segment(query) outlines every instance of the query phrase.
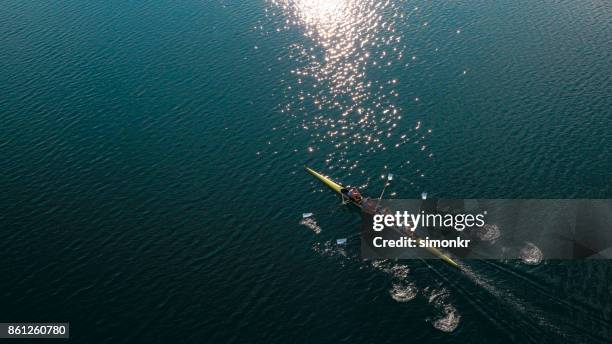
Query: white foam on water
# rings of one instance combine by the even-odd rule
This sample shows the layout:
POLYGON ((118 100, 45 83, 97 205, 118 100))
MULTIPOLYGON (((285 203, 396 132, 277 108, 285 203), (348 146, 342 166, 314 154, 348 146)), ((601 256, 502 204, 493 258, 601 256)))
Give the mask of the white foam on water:
POLYGON ((371 260, 371 266, 375 269, 386 273, 395 279, 400 280, 404 280, 408 277, 410 270, 407 265, 395 263, 388 260, 371 260))
POLYGON ((390 296, 397 302, 407 302, 415 298, 418 293, 418 289, 416 285, 408 280, 410 270, 408 266, 403 264, 399 264, 389 260, 374 260, 369 264, 376 270, 381 271, 387 274, 392 278, 393 283, 389 291, 390 296))
POLYGON ((482 228, 478 229, 477 234, 478 238, 483 241, 487 241, 493 243, 501 236, 501 232, 499 228, 496 224, 485 224, 482 228))
POLYGON ((525 246, 521 249, 520 253, 520 257, 522 262, 528 265, 537 265, 542 262, 543 254, 539 248, 534 244, 528 241, 525 246))
POLYGON ((394 265, 388 269, 388 273, 389 273, 395 278, 403 280, 403 279, 407 278, 410 271, 410 269, 405 265, 395 264, 397 265, 394 265))
POLYGON ((398 302, 407 302, 415 298, 418 292, 418 290, 413 283, 395 283, 389 291, 390 294, 393 299, 398 302))
POLYGON ((333 240, 327 240, 329 241, 313 243, 312 247, 313 251, 324 257, 341 257, 341 266, 344 267, 347 262, 352 261, 358 258, 358 256, 353 256, 348 253, 345 245, 337 245, 333 240))
POLYGON ((314 218, 311 217, 307 217, 300 220, 299 224, 307 227, 312 230, 315 234, 320 234, 322 230, 320 226, 319 226, 314 218))
POLYGON ((334 254, 334 249, 330 243, 331 242, 327 242, 321 243, 322 242, 317 242, 312 245, 312 247, 313 251, 323 256, 333 256, 334 254))
POLYGON ((381 270, 381 271, 385 268, 387 261, 387 260, 373 260, 371 261, 371 265, 374 269, 381 270))
POLYGON ((453 332, 458 326, 460 322, 461 317, 458 313, 456 309, 451 305, 446 305, 444 308, 444 316, 437 319, 432 322, 433 326, 437 329, 444 332, 453 332))
POLYGON ((429 303, 434 306, 434 307, 439 314, 435 319, 429 319, 434 327, 439 330, 445 332, 453 332, 459 325, 461 317, 455 307, 449 302, 450 294, 446 288, 428 290, 430 288, 425 288, 424 292, 429 294, 427 298, 429 303))

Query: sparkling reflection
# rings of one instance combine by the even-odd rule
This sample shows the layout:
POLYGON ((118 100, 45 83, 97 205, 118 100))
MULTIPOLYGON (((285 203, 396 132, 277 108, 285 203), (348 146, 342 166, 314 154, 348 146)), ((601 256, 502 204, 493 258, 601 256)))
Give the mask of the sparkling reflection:
MULTIPOLYGON (((372 157, 373 153, 400 148, 408 143, 416 143, 425 135, 419 130, 422 123, 416 122, 402 126, 398 125, 402 119, 402 110, 398 105, 399 93, 397 89, 402 81, 397 74, 404 65, 400 63, 404 58, 406 49, 403 35, 396 31, 396 25, 404 20, 405 16, 417 11, 417 7, 405 13, 403 1, 311 0, 270 0, 272 10, 280 9, 280 13, 271 10, 271 15, 282 22, 281 31, 296 32, 306 38, 293 41, 290 47, 288 56, 292 61, 291 77, 286 79, 285 96, 287 100, 280 110, 298 120, 300 127, 312 135, 307 149, 307 153, 323 152, 328 167, 351 170, 359 168, 360 160, 372 157)), ((425 151, 427 146, 421 143, 416 146, 416 151, 425 151)))

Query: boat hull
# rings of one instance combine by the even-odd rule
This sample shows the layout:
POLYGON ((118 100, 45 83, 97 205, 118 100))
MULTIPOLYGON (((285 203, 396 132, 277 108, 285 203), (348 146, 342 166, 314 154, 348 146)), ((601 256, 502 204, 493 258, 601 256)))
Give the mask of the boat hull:
POLYGON ((305 167, 306 171, 310 173, 310 174, 314 176, 333 190, 338 194, 342 194, 341 190, 345 187, 335 182, 329 178, 312 169, 308 167, 305 167))

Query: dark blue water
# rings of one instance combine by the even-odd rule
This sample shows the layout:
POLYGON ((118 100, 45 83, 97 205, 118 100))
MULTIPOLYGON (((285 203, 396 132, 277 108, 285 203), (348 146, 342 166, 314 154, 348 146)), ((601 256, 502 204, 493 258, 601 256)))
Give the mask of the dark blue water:
POLYGON ((381 174, 391 172, 397 176, 386 195, 411 199, 423 191, 442 197, 519 198, 611 198, 612 164, 612 7, 608 1, 555 1, 498 3, 458 1, 437 3, 354 1, 141 1, 137 2, 7 1, 0 12, 0 151, 2 195, 0 199, 0 321, 70 321, 73 343, 242 342, 246 343, 327 342, 374 343, 419 342, 610 342, 612 335, 611 263, 546 261, 534 267, 520 262, 464 262, 467 271, 459 273, 435 261, 370 263, 359 260, 359 213, 340 206, 339 201, 301 169, 305 163, 375 196, 382 190, 381 174), (298 223, 303 212, 313 212, 322 232, 318 235, 298 223), (350 237, 349 245, 341 250, 332 243, 339 237, 350 237))

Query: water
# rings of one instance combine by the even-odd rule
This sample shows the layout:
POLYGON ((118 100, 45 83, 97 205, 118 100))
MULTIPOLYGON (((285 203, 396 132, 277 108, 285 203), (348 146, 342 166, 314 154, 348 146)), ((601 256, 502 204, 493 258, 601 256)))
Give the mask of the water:
POLYGON ((586 342, 611 341, 612 291, 608 288, 612 267, 608 262, 545 262, 532 266, 517 262, 466 262, 467 273, 459 273, 436 262, 389 262, 382 270, 358 259, 358 217, 301 169, 306 163, 347 183, 364 186, 367 194, 381 193, 383 172, 396 175, 387 195, 416 199, 424 191, 437 197, 526 198, 607 198, 611 197, 612 57, 612 7, 606 1, 560 1, 497 3, 459 1, 436 3, 405 1, 261 1, 6 2, 0 15, 1 30, 0 109, 0 182, 4 190, 0 199, 1 307, 4 321, 70 321, 73 342, 309 342, 393 343, 402 341, 503 343, 511 340, 586 342), (321 232, 318 236, 299 223, 303 212, 313 212, 321 232), (335 238, 350 238, 346 249, 335 247, 335 238))

